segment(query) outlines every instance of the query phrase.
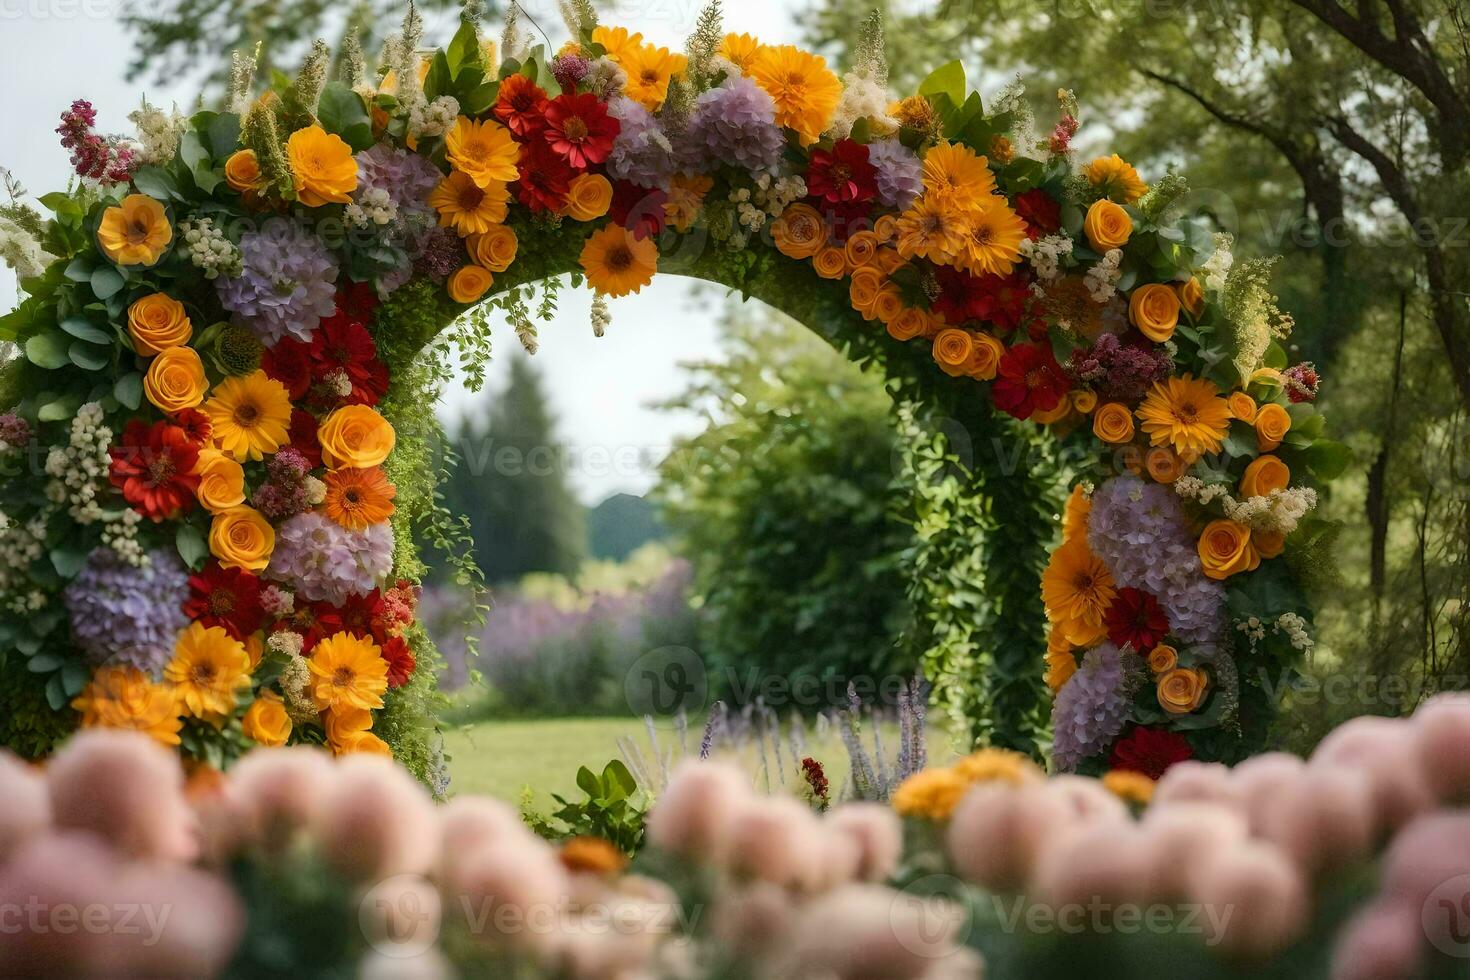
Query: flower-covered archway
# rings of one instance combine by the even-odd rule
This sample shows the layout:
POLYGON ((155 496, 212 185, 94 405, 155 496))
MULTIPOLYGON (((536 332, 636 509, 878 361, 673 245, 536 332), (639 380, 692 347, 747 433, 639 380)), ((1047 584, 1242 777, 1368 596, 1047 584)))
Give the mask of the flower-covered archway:
POLYGON ((75 725, 140 728, 198 760, 223 765, 251 744, 326 743, 339 752, 389 750, 432 779, 433 648, 414 616, 420 538, 460 551, 436 502, 433 401, 456 356, 477 376, 494 308, 533 346, 537 283, 543 310, 565 275, 598 291, 593 327, 607 326, 607 299, 640 289, 658 272, 695 276, 765 300, 889 378, 903 427, 918 543, 907 556, 917 625, 906 641, 921 653, 941 707, 979 739, 1035 751, 1052 731, 1056 766, 1066 770, 1152 752, 1229 758, 1248 749, 1270 713, 1264 693, 1311 643, 1299 569, 1321 556, 1314 486, 1342 467, 1343 449, 1323 439, 1311 365, 1288 365, 1281 342, 1291 326, 1265 289, 1265 264, 1232 263, 1228 243, 1177 214, 1186 184, 1172 174, 1149 186, 1116 155, 1074 164, 1078 106, 1065 92, 1050 134, 1030 133, 1016 95, 987 108, 952 62, 902 99, 889 98, 876 16, 851 71, 840 77, 816 54, 722 32, 713 6, 681 55, 603 25, 583 2, 568 5, 572 40, 554 53, 528 44, 512 21, 497 52, 468 16, 447 49, 420 55, 421 25, 412 10, 372 76, 350 42, 333 81, 320 44, 297 76, 257 93, 241 60, 226 109, 181 117, 144 106, 137 141, 95 133, 90 105, 74 102, 59 130, 82 179, 71 192, 41 198, 53 217, 12 206, 2 228, 29 297, 0 326, 23 350, 0 386, 0 512, 4 742, 35 755, 75 725))

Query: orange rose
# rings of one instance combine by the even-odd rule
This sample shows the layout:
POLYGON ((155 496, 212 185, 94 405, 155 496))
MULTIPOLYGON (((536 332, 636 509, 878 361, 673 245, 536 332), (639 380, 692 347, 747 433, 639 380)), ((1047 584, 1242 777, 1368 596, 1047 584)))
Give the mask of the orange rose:
POLYGON ((149 402, 166 414, 172 415, 189 408, 195 408, 203 403, 208 384, 202 361, 196 351, 188 347, 171 347, 159 354, 151 363, 144 377, 143 390, 149 402))
POLYGON ((1289 486, 1290 474, 1289 468, 1276 456, 1268 454, 1257 458, 1248 465, 1243 475, 1240 486, 1240 492, 1247 497, 1267 497, 1274 490, 1285 490, 1289 486))
POLYGON ((1059 422, 1072 416, 1073 408, 1070 399, 1062 398, 1050 409, 1035 409, 1030 419, 1038 424, 1047 425, 1059 422))
POLYGON ((1273 450, 1280 446, 1286 434, 1291 428, 1291 419, 1286 409, 1276 403, 1268 403, 1259 408, 1254 424, 1256 430, 1258 447, 1263 453, 1273 450))
POLYGON ((1150 283, 1136 288, 1130 296, 1129 313, 1131 322, 1149 339, 1159 343, 1167 342, 1176 330, 1180 309, 1180 301, 1173 290, 1162 284, 1150 283))
POLYGON ((1228 407, 1232 417, 1249 424, 1254 424, 1258 410, 1255 400, 1248 394, 1242 391, 1237 391, 1230 394, 1228 400, 1228 407))
POLYGON ((269 563, 275 542, 274 529, 261 513, 248 506, 238 506, 214 516, 209 536, 210 551, 224 566, 255 572, 263 570, 269 563))
POLYGON ((242 719, 242 724, 244 735, 263 747, 277 747, 285 745, 291 734, 293 725, 278 694, 264 690, 251 705, 242 719))
POLYGON ((1201 535, 1198 545, 1198 551, 1203 570, 1207 577, 1217 580, 1223 580, 1240 572, 1255 570, 1260 564, 1260 555, 1251 544, 1251 531, 1248 526, 1228 519, 1217 519, 1208 524, 1201 535))
POLYGON ((196 493, 201 504, 212 514, 219 514, 243 504, 246 500, 244 471, 240 463, 228 455, 218 450, 206 450, 201 452, 194 472, 201 478, 196 493))
POLYGON ((1128 242, 1132 229, 1132 222, 1127 212, 1119 205, 1105 199, 1096 202, 1090 207, 1084 220, 1084 232, 1094 250, 1102 254, 1114 248, 1121 248, 1128 242))
POLYGON ((887 243, 893 239, 897 226, 897 217, 892 214, 882 214, 875 222, 873 231, 879 243, 887 243))
POLYGON ((493 273, 500 273, 505 271, 515 259, 518 247, 518 239, 514 230, 504 225, 495 225, 487 232, 471 236, 467 243, 469 252, 476 264, 493 273))
MULTIPOLYGON (((802 203, 796 203, 787 207, 772 224, 772 232, 774 243, 779 251, 790 258, 803 259, 818 256, 827 244, 828 232, 824 221, 817 209, 802 203)), ((820 274, 824 263, 819 259, 817 265, 820 274)), ((825 278, 836 278, 836 276, 823 274, 825 278)), ((826 264, 830 268, 831 259, 826 264)))
POLYGON ((1253 546, 1262 559, 1270 559, 1278 557, 1284 550, 1285 536, 1281 531, 1269 531, 1253 530, 1251 538, 1253 546))
POLYGON ((228 185, 236 191, 245 192, 258 191, 262 185, 262 181, 258 158, 254 150, 246 148, 236 151, 227 160, 224 167, 224 175, 228 185))
POLYGON ((326 465, 332 469, 345 467, 367 469, 381 465, 392 451, 396 441, 396 435, 392 426, 373 409, 362 405, 349 405, 335 410, 322 423, 318 430, 318 439, 326 465))
POLYGON ((1161 484, 1173 484, 1188 470, 1189 462, 1167 445, 1149 448, 1145 458, 1145 468, 1152 479, 1161 484))
POLYGON ((873 319, 873 306, 876 301, 883 282, 881 275, 876 268, 865 266, 853 270, 849 289, 851 306, 868 319, 873 319))
POLYGON ((904 310, 903 300, 898 288, 890 283, 885 283, 880 289, 877 297, 873 305, 873 310, 877 319, 886 325, 898 317, 904 310))
POLYGON ((876 234, 871 231, 860 231, 850 236, 844 247, 844 253, 849 267, 856 269, 874 261, 876 255, 878 243, 876 234))
POLYGON ((1134 438, 1135 430, 1132 412, 1123 403, 1109 402, 1098 407, 1093 416, 1093 433, 1105 443, 1114 444, 1128 443, 1134 438))
POLYGON ((889 335, 900 341, 906 341, 921 336, 925 331, 927 324, 927 319, 924 311, 914 307, 906 307, 892 320, 887 322, 888 331, 889 335))
POLYGON ((837 279, 842 277, 846 274, 847 268, 845 254, 842 249, 829 245, 822 245, 813 258, 814 267, 819 276, 826 279, 837 279))
POLYGON ((1089 389, 1079 388, 1067 393, 1073 406, 1080 414, 1090 414, 1096 409, 1098 402, 1097 394, 1089 389))
POLYGON ((1160 643, 1151 650, 1147 658, 1147 663, 1152 672, 1156 674, 1161 674, 1174 669, 1177 665, 1178 658, 1177 649, 1167 644, 1160 643))
POLYGON ((160 292, 142 297, 131 304, 128 313, 128 328, 135 352, 141 356, 154 356, 171 347, 184 346, 192 337, 192 325, 181 303, 160 292))
POLYGON ((1205 300, 1202 286, 1197 278, 1193 277, 1182 283, 1174 283, 1174 288, 1182 308, 1188 312, 1190 316, 1197 319, 1203 312, 1205 300))
POLYGON ((971 334, 964 330, 956 328, 946 328, 934 336, 931 352, 934 360, 948 375, 957 376, 964 375, 975 345, 971 334))
POLYGON ((566 214, 575 220, 585 222, 594 220, 606 214, 610 206, 612 195, 612 186, 609 180, 601 174, 583 173, 575 178, 570 184, 565 204, 566 214))
POLYGON ((885 276, 890 276, 899 268, 906 266, 908 262, 896 249, 889 247, 879 247, 876 252, 873 262, 885 276))
POLYGON ((152 266, 161 258, 173 239, 173 230, 162 203, 146 195, 134 193, 126 196, 118 206, 107 208, 103 213, 97 231, 98 244, 105 255, 120 266, 152 266))
POLYGON ((1157 683, 1157 695, 1160 706, 1169 714, 1178 715, 1190 713, 1198 709, 1204 700, 1208 689, 1208 677, 1201 669, 1175 667, 1159 676, 1157 683))
POLYGON ((451 299, 458 303, 467 304, 477 302, 488 290, 493 282, 493 276, 489 270, 477 265, 467 265, 460 268, 450 277, 447 288, 451 299))
POLYGON ((981 380, 990 380, 996 377, 999 363, 1005 352, 1004 345, 993 336, 982 332, 975 332, 970 335, 973 345, 972 351, 966 366, 966 373, 971 377, 981 380))

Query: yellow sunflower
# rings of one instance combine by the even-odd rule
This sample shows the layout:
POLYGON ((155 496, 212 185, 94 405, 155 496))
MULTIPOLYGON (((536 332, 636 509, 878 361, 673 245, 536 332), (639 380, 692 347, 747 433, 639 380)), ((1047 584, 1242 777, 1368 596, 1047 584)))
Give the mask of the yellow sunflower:
POLYGON ((1084 536, 1078 536, 1065 541, 1051 556, 1042 578, 1042 595, 1048 619, 1060 626, 1064 637, 1070 642, 1081 646, 1097 638, 1103 627, 1104 616, 1116 593, 1114 581, 1105 563, 1091 551, 1084 536))
POLYGON ((164 670, 164 678, 173 683, 180 703, 188 715, 199 718, 229 714, 235 709, 237 691, 250 687, 249 656, 243 644, 221 627, 207 627, 195 621, 180 634, 175 646, 175 655, 164 670))
POLYGON ((289 427, 292 408, 289 394, 283 385, 258 369, 250 375, 226 378, 217 385, 211 398, 203 404, 203 410, 211 420, 213 439, 217 447, 237 461, 258 460, 289 442, 289 427))
POLYGON ((1084 167, 1083 174, 1092 186, 1102 191, 1104 197, 1117 203, 1130 204, 1142 197, 1147 191, 1147 186, 1140 178, 1135 168, 1114 153, 1108 157, 1099 157, 1084 167))
POLYGON ((939 143, 928 150, 923 159, 923 178, 926 197, 932 197, 954 208, 968 209, 980 206, 995 193, 997 185, 986 158, 977 154, 966 145, 951 143, 939 143))
POLYGON ((519 147, 506 127, 493 120, 474 121, 462 115, 445 137, 446 156, 454 168, 470 176, 478 187, 486 189, 495 183, 504 184, 518 179, 519 147))
POLYGON ((657 267, 657 247, 651 238, 637 239, 620 225, 610 224, 588 237, 580 256, 580 263, 590 285, 607 296, 616 297, 638 292, 651 281, 657 267))
POLYGON ((1168 445, 1186 459, 1196 459, 1201 455, 1219 452, 1231 419, 1229 404, 1213 382, 1186 374, 1155 383, 1137 411, 1144 432, 1148 434, 1153 446, 1168 445))
POLYGON ((358 637, 346 632, 339 632, 319 642, 313 650, 308 664, 312 677, 312 695, 319 709, 335 711, 350 708, 369 709, 383 708, 382 694, 387 690, 387 666, 380 649, 372 640, 358 637))
POLYGON ((486 233, 504 220, 508 212, 509 190, 505 183, 496 181, 483 188, 468 174, 455 169, 429 195, 428 202, 440 214, 440 226, 453 228, 461 237, 486 233))
POLYGON ((630 33, 626 28, 599 26, 594 29, 591 37, 592 43, 601 45, 610 59, 618 62, 626 48, 640 44, 643 38, 641 33, 630 33))
POLYGON ((906 259, 924 258, 943 264, 950 263, 966 243, 964 237, 966 231, 963 213, 955 210, 948 204, 926 194, 915 200, 911 206, 899 216, 896 228, 898 252, 906 259))
POLYGON ((756 58, 764 47, 759 40, 748 34, 729 33, 725 35, 721 42, 717 53, 732 63, 743 73, 749 72, 756 58))
POLYGON ((976 276, 1010 274, 1021 259, 1019 246, 1026 239, 1026 222, 1013 212, 1002 197, 986 197, 981 206, 968 213, 963 244, 957 257, 960 268, 976 276))
POLYGON ((163 745, 177 746, 180 742, 181 721, 176 693, 172 685, 165 683, 154 683, 138 668, 126 665, 115 665, 100 668, 71 706, 81 714, 81 727, 103 727, 142 731, 163 745))
POLYGON ((99 246, 109 259, 122 266, 139 265, 150 266, 157 262, 172 240, 173 232, 162 203, 141 194, 130 194, 118 206, 107 208, 103 213, 97 232, 99 246))
POLYGON ((826 128, 841 96, 842 86, 838 78, 827 66, 823 58, 790 45, 764 47, 756 55, 750 71, 751 77, 771 95, 776 104, 778 125, 796 130, 805 146, 815 142, 826 128))
POLYGON ((647 44, 639 44, 626 47, 617 60, 627 76, 624 92, 628 97, 640 103, 650 111, 657 111, 665 101, 671 79, 683 73, 687 66, 687 58, 681 54, 675 54, 668 49, 647 44))

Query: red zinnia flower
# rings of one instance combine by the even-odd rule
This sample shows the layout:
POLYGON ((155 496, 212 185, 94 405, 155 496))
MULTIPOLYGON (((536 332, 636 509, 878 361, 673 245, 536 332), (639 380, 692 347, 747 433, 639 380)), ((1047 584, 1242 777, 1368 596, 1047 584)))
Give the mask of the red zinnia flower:
POLYGON ((564 158, 555 153, 541 140, 521 144, 517 197, 520 202, 534 212, 557 210, 564 204, 574 172, 564 158))
POLYGON ((410 680, 416 668, 416 658, 409 644, 400 636, 392 636, 381 647, 382 655, 388 666, 387 680, 390 688, 400 688, 410 680))
POLYGON ((1111 768, 1139 772, 1157 780, 1173 765, 1193 757, 1193 751, 1185 736, 1166 730, 1137 726, 1114 745, 1111 760, 1111 768))
POLYGON ((265 615, 260 603, 261 582, 257 576, 243 569, 227 569, 212 559, 201 573, 191 576, 189 582, 191 595, 182 608, 185 614, 208 627, 222 627, 234 637, 242 641, 261 627, 265 615))
POLYGON ((263 352, 261 366, 267 376, 283 385, 294 402, 304 398, 313 380, 309 345, 292 338, 282 338, 272 347, 263 352))
POLYGON ((305 603, 298 594, 296 608, 289 616, 276 622, 272 627, 271 632, 286 630, 296 632, 303 637, 302 654, 308 654, 322 640, 343 630, 342 620, 337 608, 326 602, 305 603))
POLYGON ((181 411, 175 415, 174 420, 177 425, 184 430, 190 440, 201 447, 208 442, 212 434, 212 423, 209 416, 197 408, 190 408, 181 411))
POLYGON ((339 313, 322 320, 313 336, 309 351, 313 379, 321 384, 337 371, 344 372, 351 385, 351 392, 343 398, 335 391, 324 393, 325 407, 336 407, 341 404, 375 405, 387 390, 388 372, 377 357, 376 345, 366 327, 362 323, 339 313))
POLYGON ((635 239, 642 239, 659 233, 663 230, 666 218, 665 205, 669 195, 659 188, 647 188, 625 181, 615 181, 613 194, 609 209, 610 218, 630 231, 635 239))
POLYGON ((1169 623, 1167 615, 1153 595, 1133 587, 1123 587, 1118 590, 1105 615, 1104 621, 1111 641, 1119 647, 1129 646, 1136 651, 1147 652, 1159 644, 1168 633, 1169 623))
POLYGON ((1069 384, 1049 345, 1039 344, 1016 344, 1007 350, 999 365, 999 376, 993 387, 992 393, 995 405, 1018 419, 1027 419, 1036 411, 1049 411, 1055 408, 1069 388, 1069 384))
POLYGON ((546 126, 545 139, 550 149, 578 170, 605 161, 621 128, 619 120, 609 115, 607 105, 591 93, 574 94, 568 93, 559 96, 547 103, 544 114, 546 126))
POLYGON ((869 161, 869 148, 848 138, 836 142, 832 150, 814 149, 811 154, 806 180, 809 195, 827 204, 836 205, 870 201, 876 196, 875 169, 869 161))
POLYGON ((322 466, 321 448, 317 436, 318 422, 314 416, 298 407, 292 410, 288 432, 290 447, 300 452, 312 469, 322 466))
POLYGON ((139 419, 133 419, 127 424, 121 445, 110 447, 110 480, 133 508, 154 521, 174 518, 194 505, 199 478, 194 472, 200 450, 183 428, 161 421, 151 426, 139 419))
POLYGON ((373 639, 378 642, 382 642, 374 629, 378 608, 381 603, 381 595, 379 590, 375 589, 366 595, 353 595, 348 597, 347 601, 337 608, 344 630, 360 637, 373 639))
POLYGON ((989 275, 976 277, 949 266, 938 266, 935 270, 941 293, 932 304, 933 311, 944 316, 948 323, 957 325, 970 320, 987 321, 1005 332, 1015 329, 1025 318, 1032 298, 1026 276, 1019 272, 1006 276, 989 275))
POLYGON ((1060 205, 1056 200, 1039 188, 1033 188, 1016 196, 1013 201, 1014 212, 1028 224, 1027 236, 1033 240, 1044 234, 1053 234, 1060 230, 1060 205))
POLYGON ((522 138, 540 132, 545 125, 544 114, 548 105, 547 93, 528 76, 518 73, 509 76, 500 83, 497 100, 493 108, 494 115, 504 123, 515 136, 522 138))

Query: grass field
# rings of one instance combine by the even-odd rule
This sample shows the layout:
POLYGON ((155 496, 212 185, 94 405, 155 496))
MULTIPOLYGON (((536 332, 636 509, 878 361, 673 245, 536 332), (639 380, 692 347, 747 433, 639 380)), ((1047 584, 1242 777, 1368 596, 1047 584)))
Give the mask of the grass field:
MULTIPOLYGON (((550 792, 578 798, 574 774, 582 764, 599 772, 609 760, 621 757, 617 743, 619 736, 633 740, 652 763, 653 758, 643 721, 632 718, 568 718, 486 722, 449 729, 444 738, 450 756, 451 792, 455 794, 482 794, 518 804, 523 787, 532 786, 537 807, 551 806, 550 792)), ((834 796, 845 783, 850 768, 847 754, 835 733, 820 739, 809 733, 806 751, 824 765, 834 796)), ((759 751, 752 745, 737 756, 759 785, 765 786, 759 751)), ((932 731, 929 737, 931 764, 950 754, 946 737, 932 731)), ((663 750, 679 758, 678 737, 672 730, 664 729, 657 732, 663 750)), ((886 725, 881 735, 891 756, 897 745, 897 728, 886 725)), ((772 757, 769 778, 775 789, 781 788, 781 774, 775 771, 772 757)), ((698 730, 689 733, 690 751, 697 751, 698 730)), ((794 771, 785 772, 787 786, 798 778, 794 771)), ((783 746, 782 761, 793 770, 789 755, 783 746)))

